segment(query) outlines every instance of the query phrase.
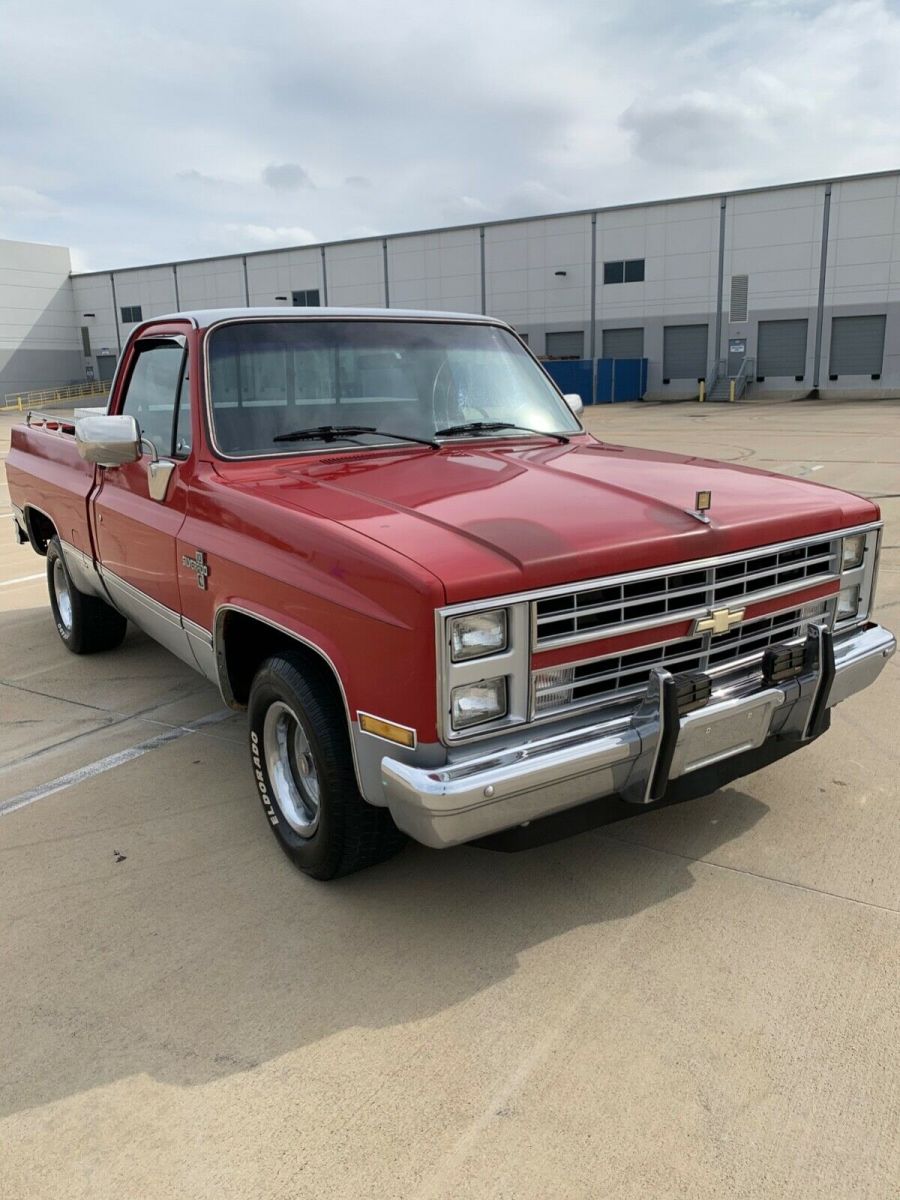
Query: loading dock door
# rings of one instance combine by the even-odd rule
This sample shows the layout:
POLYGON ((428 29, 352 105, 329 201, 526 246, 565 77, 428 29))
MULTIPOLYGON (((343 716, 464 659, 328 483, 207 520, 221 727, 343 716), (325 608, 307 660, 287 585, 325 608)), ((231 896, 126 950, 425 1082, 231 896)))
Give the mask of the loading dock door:
POLYGON ((115 355, 109 354, 98 354, 97 359, 98 377, 100 381, 107 382, 112 380, 115 370, 117 359, 115 355))
POLYGON ((808 324, 807 318, 782 320, 760 321, 758 326, 757 375, 763 377, 801 377, 805 374, 808 324))
POLYGON ((834 317, 832 321, 829 375, 836 376, 849 374, 870 375, 880 375, 882 371, 886 316, 881 315, 834 317))
POLYGON ((570 359, 582 359, 584 355, 584 333, 582 329, 575 331, 547 332, 545 339, 545 350, 547 358, 570 359))
POLYGON ((705 377, 707 366, 708 324, 664 326, 663 378, 668 379, 700 379, 705 377))
POLYGON ((639 359, 643 357, 643 327, 631 327, 629 328, 608 328, 603 330, 602 337, 602 357, 612 359, 639 359))

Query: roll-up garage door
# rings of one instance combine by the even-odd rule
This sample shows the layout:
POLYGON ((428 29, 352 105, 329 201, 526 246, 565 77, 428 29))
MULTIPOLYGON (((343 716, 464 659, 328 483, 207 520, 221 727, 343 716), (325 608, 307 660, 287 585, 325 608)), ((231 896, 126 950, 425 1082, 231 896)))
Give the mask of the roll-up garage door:
POLYGON ((808 320, 803 319, 760 321, 758 326, 757 375, 764 377, 786 376, 795 377, 805 375, 808 320))
POLYGON ((876 375, 882 372, 886 317, 882 315, 836 317, 832 319, 830 361, 829 374, 833 376, 848 374, 876 375))
POLYGON ((584 331, 578 331, 567 331, 547 332, 545 340, 545 350, 547 358, 563 358, 580 359, 584 357, 584 331))
POLYGON ((604 329, 602 336, 602 354, 604 358, 621 359, 638 359, 643 357, 643 327, 633 327, 632 328, 604 329))
POLYGON ((708 324, 697 325, 664 326, 663 378, 668 379, 699 379, 705 377, 707 365, 708 324))

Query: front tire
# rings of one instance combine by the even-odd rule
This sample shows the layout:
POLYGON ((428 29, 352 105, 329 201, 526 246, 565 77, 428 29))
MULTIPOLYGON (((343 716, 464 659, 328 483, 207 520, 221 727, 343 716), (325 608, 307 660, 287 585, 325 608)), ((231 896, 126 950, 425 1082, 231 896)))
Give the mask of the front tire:
POLYGON ((251 756, 255 785, 270 827, 282 849, 300 870, 316 879, 327 880, 354 872, 393 856, 405 842, 386 809, 367 804, 357 788, 344 708, 329 674, 299 653, 287 651, 264 661, 251 686, 248 708, 251 756))
POLYGON ((87 654, 114 649, 120 645, 126 633, 127 621, 122 615, 100 598, 82 592, 74 584, 69 574, 58 537, 54 536, 49 542, 46 555, 48 587, 53 618, 60 637, 67 649, 76 654, 87 654))

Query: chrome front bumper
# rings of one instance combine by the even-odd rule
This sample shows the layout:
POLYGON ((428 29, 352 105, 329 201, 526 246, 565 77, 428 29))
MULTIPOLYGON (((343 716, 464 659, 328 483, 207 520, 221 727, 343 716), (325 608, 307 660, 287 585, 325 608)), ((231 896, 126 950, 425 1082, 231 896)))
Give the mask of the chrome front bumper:
POLYGON ((836 639, 823 627, 810 628, 802 674, 770 686, 759 677, 736 684, 731 694, 717 694, 704 706, 681 716, 673 706, 675 677, 657 668, 646 701, 632 717, 598 723, 562 734, 537 736, 529 742, 434 768, 422 768, 386 757, 382 762, 382 782, 390 811, 399 827, 424 844, 443 847, 476 839, 604 796, 617 795, 640 806, 662 798, 669 781, 759 747, 772 737, 800 746, 827 728, 827 710, 873 683, 896 648, 895 636, 877 625, 869 625, 836 639))

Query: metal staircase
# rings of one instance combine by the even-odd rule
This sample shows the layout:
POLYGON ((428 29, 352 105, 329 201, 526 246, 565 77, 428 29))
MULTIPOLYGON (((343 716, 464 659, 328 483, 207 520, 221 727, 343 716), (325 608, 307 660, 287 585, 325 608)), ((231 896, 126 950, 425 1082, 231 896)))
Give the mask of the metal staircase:
POLYGON ((705 382, 705 399, 710 402, 733 402, 743 398, 754 378, 754 359, 746 356, 742 361, 739 371, 735 376, 729 377, 725 358, 717 361, 705 382))

